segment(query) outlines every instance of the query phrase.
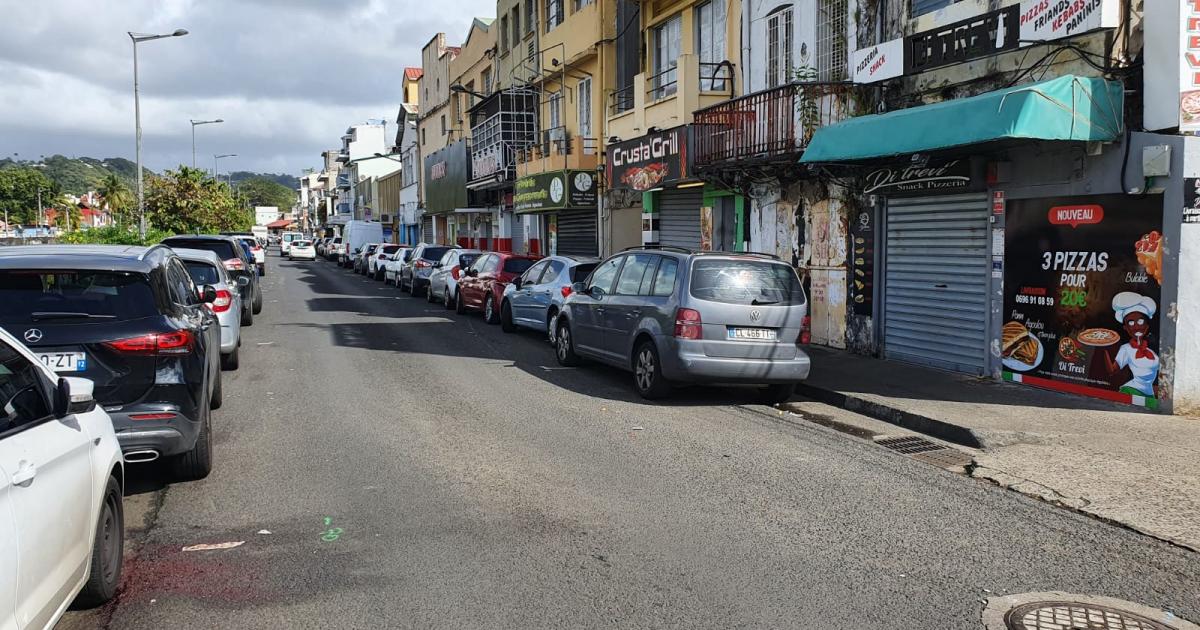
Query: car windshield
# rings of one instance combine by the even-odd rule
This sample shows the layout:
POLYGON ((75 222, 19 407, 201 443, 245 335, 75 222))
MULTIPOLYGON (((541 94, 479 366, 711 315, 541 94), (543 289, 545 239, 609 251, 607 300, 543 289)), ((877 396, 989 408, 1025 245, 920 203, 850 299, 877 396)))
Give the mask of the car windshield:
POLYGON ((220 274, 212 264, 199 261, 183 261, 186 267, 195 284, 199 286, 206 285, 213 285, 221 282, 220 274))
POLYGON ((395 245, 386 245, 381 248, 382 254, 392 254, 399 250, 399 246, 395 245))
POLYGON ((537 262, 536 260, 523 258, 511 258, 506 260, 503 267, 503 272, 518 274, 524 272, 537 262))
POLYGON ((223 240, 191 239, 168 239, 162 242, 169 246, 176 247, 205 250, 214 252, 224 260, 226 260, 239 257, 236 251, 235 251, 231 242, 223 240))
POLYGON ((580 282, 586 279, 591 272, 597 265, 597 263, 583 263, 585 264, 580 264, 571 269, 571 282, 580 282))
POLYGON ((10 323, 35 321, 105 319, 127 320, 157 315, 157 303, 147 277, 140 273, 104 271, 48 270, 0 270, 0 322, 10 323))
POLYGON ((293 241, 292 244, 293 247, 297 247, 304 248, 310 245, 309 241, 300 240, 298 241, 293 241))
POLYGON ((794 269, 786 264, 761 260, 732 260, 728 259, 702 260, 694 262, 690 292, 693 297, 704 300, 727 303, 755 305, 779 304, 792 305, 805 303, 803 289, 794 269))
POLYGON ((440 260, 450 248, 448 247, 426 247, 422 252, 421 259, 435 262, 440 260))
POLYGON ((459 261, 458 265, 463 268, 470 266, 478 258, 480 254, 476 253, 465 253, 459 255, 459 261))

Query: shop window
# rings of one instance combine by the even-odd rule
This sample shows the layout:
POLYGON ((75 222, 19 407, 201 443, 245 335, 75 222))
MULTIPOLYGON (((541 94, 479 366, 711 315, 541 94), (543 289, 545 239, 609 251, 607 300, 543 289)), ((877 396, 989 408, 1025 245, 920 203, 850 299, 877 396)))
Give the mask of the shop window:
POLYGON ((847 0, 819 0, 819 11, 817 29, 817 70, 820 81, 840 81, 846 79, 847 61, 847 22, 848 4, 847 0))
POLYGON ((766 87, 774 87, 788 83, 792 80, 794 67, 793 56, 793 7, 786 7, 775 12, 767 17, 767 74, 765 83, 766 87))

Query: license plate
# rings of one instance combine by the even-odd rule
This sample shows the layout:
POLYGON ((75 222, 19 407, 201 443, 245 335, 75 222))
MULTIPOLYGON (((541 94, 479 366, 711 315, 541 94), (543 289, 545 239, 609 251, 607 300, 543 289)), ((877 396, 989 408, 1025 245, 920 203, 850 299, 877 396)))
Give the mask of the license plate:
POLYGON ((727 339, 733 340, 773 341, 777 339, 777 331, 773 329, 761 328, 729 328, 727 331, 727 339))
POLYGON ((85 353, 81 352, 65 352, 61 353, 41 353, 37 355, 40 361, 48 368, 56 372, 78 372, 85 371, 87 367, 87 361, 85 353))

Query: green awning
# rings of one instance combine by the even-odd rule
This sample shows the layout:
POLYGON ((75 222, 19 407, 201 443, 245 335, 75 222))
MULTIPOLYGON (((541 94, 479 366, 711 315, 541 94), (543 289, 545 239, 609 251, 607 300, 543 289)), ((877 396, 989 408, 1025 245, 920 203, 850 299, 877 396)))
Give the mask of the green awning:
POLYGON ((1097 78, 1068 75, 1050 80, 1008 88, 975 96, 881 114, 857 117, 818 129, 800 159, 801 163, 845 162, 924 152, 989 142, 1018 139, 1041 140, 1114 141, 1123 133, 1123 89, 1120 83, 1097 78))

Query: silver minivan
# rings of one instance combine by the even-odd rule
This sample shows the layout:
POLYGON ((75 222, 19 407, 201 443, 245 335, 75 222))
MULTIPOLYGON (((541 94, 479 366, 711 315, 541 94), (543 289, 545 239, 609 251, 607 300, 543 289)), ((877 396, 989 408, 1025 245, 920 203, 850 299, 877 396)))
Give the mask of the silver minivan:
POLYGON ((633 371, 635 388, 645 399, 665 396, 674 384, 721 384, 762 385, 768 402, 780 402, 791 397, 796 384, 808 377, 811 361, 800 345, 807 319, 808 303, 795 268, 773 256, 753 253, 697 252, 676 248, 642 247, 615 254, 596 267, 586 280, 574 284, 557 320, 556 353, 560 365, 576 366, 583 357, 633 371))

